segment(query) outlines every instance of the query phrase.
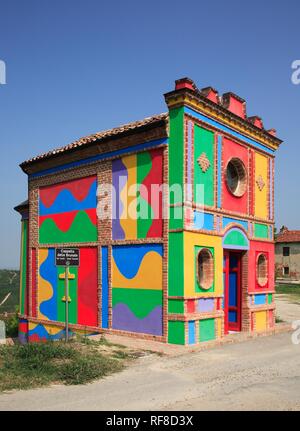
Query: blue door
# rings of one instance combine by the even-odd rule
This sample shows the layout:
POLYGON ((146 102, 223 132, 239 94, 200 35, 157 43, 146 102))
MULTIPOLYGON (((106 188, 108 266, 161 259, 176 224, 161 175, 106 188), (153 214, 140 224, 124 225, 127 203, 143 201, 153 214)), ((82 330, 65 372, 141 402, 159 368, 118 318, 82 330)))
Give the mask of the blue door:
POLYGON ((225 323, 225 333, 228 333, 228 331, 241 331, 241 253, 237 252, 225 251, 224 254, 224 301, 225 323))

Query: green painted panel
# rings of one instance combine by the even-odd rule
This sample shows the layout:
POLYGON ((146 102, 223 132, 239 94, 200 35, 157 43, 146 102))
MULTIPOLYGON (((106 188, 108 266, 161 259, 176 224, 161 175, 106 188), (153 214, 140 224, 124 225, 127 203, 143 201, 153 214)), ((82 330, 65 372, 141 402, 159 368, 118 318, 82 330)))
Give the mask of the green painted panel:
POLYGON ((169 229, 182 229, 183 227, 183 208, 182 206, 180 206, 175 207, 170 207, 169 212, 170 212, 169 223, 169 229))
POLYGON ((199 323, 199 338, 200 342, 208 341, 210 340, 214 340, 215 338, 215 319, 207 319, 203 320, 200 320, 199 323))
MULTIPOLYGON (((183 187, 184 177, 183 179, 184 165, 184 107, 172 109, 169 112, 170 129, 168 150, 169 158, 169 186, 172 187, 172 185, 176 184, 183 187)), ((182 198, 179 198, 170 193, 170 203, 182 203, 182 198)))
POLYGON ((184 345, 185 343, 185 322, 179 321, 169 321, 168 324, 168 343, 173 344, 179 344, 184 345))
POLYGON ((39 240, 41 244, 69 243, 77 243, 97 241, 97 227, 92 222, 88 215, 85 211, 79 211, 76 215, 71 226, 68 231, 64 232, 59 229, 53 220, 49 219, 44 220, 40 228, 39 233, 39 240))
MULTIPOLYGON (((195 272, 194 287, 195 285, 195 292, 199 292, 203 293, 214 292, 215 290, 215 279, 210 289, 205 289, 201 288, 198 282, 197 275, 197 256, 200 250, 204 248, 210 250, 214 258, 214 248, 210 247, 199 246, 195 246, 194 260, 195 272)), ((214 264, 215 266, 215 261, 214 264)))
POLYGON ((152 223, 154 214, 152 209, 148 202, 141 196, 140 189, 142 183, 149 173, 152 167, 152 161, 151 156, 149 152, 143 152, 137 154, 137 182, 138 186, 137 195, 137 238, 147 238, 147 233, 152 223))
POLYGON ((184 270, 183 263, 184 265, 183 248, 183 233, 182 232, 178 233, 169 233, 168 252, 168 292, 169 296, 184 296, 184 270))
POLYGON ((237 230, 232 230, 232 231, 228 233, 224 240, 224 245, 227 245, 247 247, 249 245, 247 240, 241 232, 237 230))
POLYGON ((263 224, 255 223, 254 226, 254 236, 258 238, 268 238, 268 226, 263 224))
MULTIPOLYGON (((69 280, 69 297, 71 298, 71 302, 69 302, 69 323, 76 324, 78 319, 77 312, 77 302, 78 294, 77 290, 78 274, 78 267, 69 267, 70 274, 75 274, 75 278, 69 280)), ((58 321, 65 322, 65 302, 61 300, 65 295, 65 280, 58 278, 58 295, 57 299, 58 303, 58 321)), ((65 272, 64 267, 58 267, 58 277, 65 272)))
POLYGON ((196 125, 195 124, 194 131, 194 201, 199 204, 202 204, 210 206, 214 206, 214 133, 196 125), (198 163, 198 159, 201 155, 208 160, 210 165, 204 173, 198 163), (196 189, 199 184, 204 186, 204 194, 200 193, 196 193, 196 189))
POLYGON ((183 314, 184 312, 184 302, 183 300, 169 299, 168 302, 168 312, 170 313, 174 313, 183 314))
POLYGON ((28 221, 24 220, 22 223, 21 246, 21 271, 20 294, 20 312, 21 314, 25 314, 25 300, 26 296, 27 276, 27 256, 28 234, 28 221))
POLYGON ((126 304, 133 314, 137 317, 142 319, 148 315, 154 308, 158 306, 162 306, 163 296, 162 290, 148 289, 137 289, 117 288, 113 287, 112 292, 112 308, 119 303, 123 303, 126 304))
POLYGON ((273 299, 273 295, 272 294, 268 294, 268 304, 271 304, 273 299))

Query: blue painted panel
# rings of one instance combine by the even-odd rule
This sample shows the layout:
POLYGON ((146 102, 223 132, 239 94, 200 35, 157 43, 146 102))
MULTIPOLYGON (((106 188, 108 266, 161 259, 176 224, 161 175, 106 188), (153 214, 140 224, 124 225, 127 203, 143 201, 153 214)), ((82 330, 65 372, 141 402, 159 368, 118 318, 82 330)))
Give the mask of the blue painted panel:
POLYGON ((257 305, 262 305, 266 303, 266 294, 259 294, 254 296, 254 304, 257 305))
POLYGON ((68 163, 63 165, 48 169, 32 174, 28 176, 29 179, 34 178, 53 173, 63 170, 72 168, 84 165, 84 164, 96 162, 96 161, 105 159, 109 157, 113 157, 119 155, 130 153, 140 150, 147 149, 163 144, 167 144, 168 140, 164 138, 162 139, 156 140, 145 143, 135 145, 129 148, 127 147, 123 149, 115 151, 109 152, 84 159, 77 161, 68 163))
POLYGON ((224 125, 203 115, 192 109, 188 107, 184 107, 184 112, 185 112, 201 120, 214 127, 218 128, 218 129, 227 133, 251 145, 264 151, 269 154, 273 154, 275 151, 256 141, 243 135, 224 125))
POLYGON ((233 218, 227 217, 223 217, 223 230, 228 224, 232 223, 240 225, 247 231, 248 231, 248 222, 246 221, 241 220, 233 218))
POLYGON ((102 247, 102 301, 102 328, 108 328, 108 315, 109 297, 108 290, 109 292, 108 283, 108 247, 102 247))
POLYGON ((194 211, 194 227, 195 229, 199 229, 214 230, 214 218, 213 214, 201 212, 199 211, 194 211))
POLYGON ((229 306, 237 306, 237 273, 230 273, 229 276, 229 306))
POLYGON ((53 203, 50 207, 46 207, 43 203, 41 199, 39 199, 39 215, 42 216, 63 213, 71 211, 78 211, 88 209, 96 208, 97 204, 97 181, 95 180, 91 185, 87 196, 83 200, 79 200, 68 190, 62 190, 58 195, 53 203))
POLYGON ((163 256, 163 246, 160 244, 140 244, 136 245, 133 244, 129 245, 114 246, 112 250, 113 258, 116 264, 120 271, 126 278, 131 279, 135 277, 140 267, 142 261, 145 255, 150 252, 155 252, 162 256, 163 256))
POLYGON ((195 321, 189 321, 188 324, 188 343, 191 344, 195 344, 196 342, 196 334, 195 325, 195 321))
POLYGON ((228 318, 230 323, 236 323, 237 321, 237 312, 235 311, 231 311, 233 310, 229 311, 229 316, 228 318))
POLYGON ((48 282, 52 289, 52 296, 48 299, 47 299, 40 303, 40 312, 50 320, 57 320, 58 316, 58 309, 57 305, 58 301, 58 278, 57 267, 55 263, 55 248, 48 248, 48 255, 44 262, 40 266, 39 273, 42 278, 48 282))

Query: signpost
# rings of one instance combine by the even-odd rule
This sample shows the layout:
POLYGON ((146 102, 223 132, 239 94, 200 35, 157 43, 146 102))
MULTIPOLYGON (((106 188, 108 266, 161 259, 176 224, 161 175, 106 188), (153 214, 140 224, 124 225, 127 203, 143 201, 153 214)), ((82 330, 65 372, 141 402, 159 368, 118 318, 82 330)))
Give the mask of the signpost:
POLYGON ((69 338, 69 318, 68 314, 69 310, 69 303, 71 300, 69 296, 69 280, 75 278, 75 274, 70 274, 69 269, 70 266, 79 266, 80 254, 80 250, 77 248, 56 248, 55 251, 55 258, 56 266, 65 266, 65 273, 60 275, 59 278, 65 280, 65 294, 61 301, 65 301, 65 318, 66 322, 65 331, 65 341, 67 342, 69 338))

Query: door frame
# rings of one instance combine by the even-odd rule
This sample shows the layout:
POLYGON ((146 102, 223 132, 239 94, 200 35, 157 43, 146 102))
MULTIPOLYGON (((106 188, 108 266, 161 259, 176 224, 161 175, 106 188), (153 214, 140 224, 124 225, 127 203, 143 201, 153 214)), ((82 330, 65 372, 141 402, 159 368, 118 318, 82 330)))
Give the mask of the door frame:
POLYGON ((241 332, 242 308, 242 259, 243 251, 236 250, 224 249, 224 255, 223 274, 225 274, 224 293, 224 333, 227 334, 231 331, 241 332), (230 269, 229 265, 230 261, 230 254, 238 255, 238 263, 236 272, 238 273, 237 282, 238 286, 237 287, 237 322, 232 324, 229 323, 229 277, 230 269))

